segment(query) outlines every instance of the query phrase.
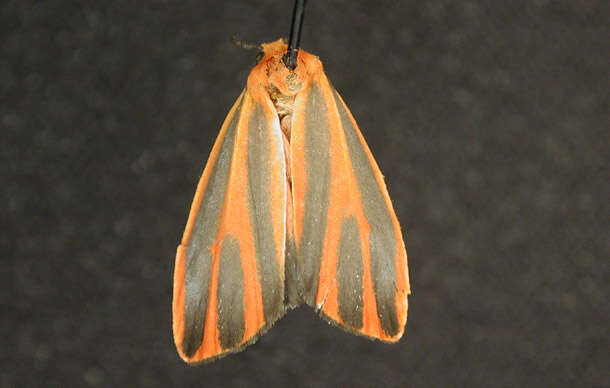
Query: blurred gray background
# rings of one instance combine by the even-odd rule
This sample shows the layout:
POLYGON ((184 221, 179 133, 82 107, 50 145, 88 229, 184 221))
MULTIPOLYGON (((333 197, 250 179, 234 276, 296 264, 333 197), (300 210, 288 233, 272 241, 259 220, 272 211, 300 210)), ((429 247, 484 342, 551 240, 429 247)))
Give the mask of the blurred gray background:
POLYGON ((0 4, 0 154, 2 234, 1 308, 0 387, 336 386, 355 387, 593 387, 610 386, 609 284, 609 116, 610 10, 608 1, 383 1, 309 0, 301 46, 322 58, 328 76, 352 110, 384 174, 406 237, 413 291, 405 337, 394 346, 357 338, 322 322, 309 307, 291 311, 247 351, 197 368, 186 366, 176 354, 171 335, 171 287, 175 249, 181 237, 195 187, 223 118, 244 86, 256 54, 231 44, 231 35, 255 44, 288 35, 293 1, 12 1, 0 4))

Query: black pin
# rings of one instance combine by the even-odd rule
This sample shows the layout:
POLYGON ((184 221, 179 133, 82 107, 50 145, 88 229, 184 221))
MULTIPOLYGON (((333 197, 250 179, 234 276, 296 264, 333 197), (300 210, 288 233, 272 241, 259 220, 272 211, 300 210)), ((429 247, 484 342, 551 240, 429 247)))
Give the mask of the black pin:
POLYGON ((304 11, 306 0, 295 0, 289 42, 288 49, 283 58, 283 62, 290 70, 294 70, 297 65, 298 50, 300 46, 301 29, 302 27, 304 15, 304 11))

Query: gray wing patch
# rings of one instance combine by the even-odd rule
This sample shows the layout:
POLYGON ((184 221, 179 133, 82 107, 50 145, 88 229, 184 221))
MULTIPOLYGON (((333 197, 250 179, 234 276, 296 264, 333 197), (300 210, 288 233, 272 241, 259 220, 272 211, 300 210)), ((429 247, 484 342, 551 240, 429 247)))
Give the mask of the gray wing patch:
POLYGON ((219 332, 219 337, 220 343, 223 349, 229 349, 238 345, 241 341, 245 332, 244 311, 244 276, 242 270, 239 245, 238 240, 228 234, 222 243, 219 266, 218 281, 217 307, 218 315, 217 325, 219 332))
POLYGON ((305 110, 306 119, 305 124, 306 188, 303 226, 301 240, 297 249, 297 254, 301 260, 300 277, 300 283, 301 295, 307 304, 314 306, 318 287, 318 277, 326 227, 329 202, 330 186, 330 153, 329 149, 330 137, 328 122, 328 114, 325 100, 317 85, 313 83, 307 99, 305 110))
POLYGON ((356 219, 352 216, 345 218, 342 222, 338 253, 338 261, 336 275, 338 286, 338 311, 339 315, 346 325, 356 329, 362 328, 363 322, 363 265, 361 247, 361 242, 358 225, 356 219))
POLYGON ((284 286, 279 272, 276 246, 273 238, 272 215, 271 190, 271 163, 270 156, 272 152, 270 139, 272 135, 262 108, 259 103, 255 103, 252 113, 249 118, 248 125, 248 204, 249 214, 252 225, 258 270, 262 293, 264 315, 266 322, 273 322, 283 313, 284 293, 284 286))

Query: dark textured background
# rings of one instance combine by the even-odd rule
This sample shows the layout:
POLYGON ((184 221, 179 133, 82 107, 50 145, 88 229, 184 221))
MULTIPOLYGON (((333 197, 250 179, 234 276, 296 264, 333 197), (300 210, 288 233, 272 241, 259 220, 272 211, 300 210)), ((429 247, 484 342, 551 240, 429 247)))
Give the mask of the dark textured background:
POLYGON ((197 181, 224 116, 243 87, 255 54, 230 44, 232 34, 251 42, 271 41, 288 34, 292 5, 290 1, 54 1, 12 0, 0 5, 0 153, 2 233, 0 387, 62 386, 333 386, 484 387, 609 386, 609 208, 609 115, 610 12, 607 0, 521 1, 309 1, 302 46, 321 57, 330 78, 353 111, 381 167, 406 234, 413 290, 405 338, 396 345, 377 344, 345 333, 321 321, 306 307, 291 312, 247 351, 201 367, 188 367, 177 357, 171 337, 170 307, 173 260, 197 181))

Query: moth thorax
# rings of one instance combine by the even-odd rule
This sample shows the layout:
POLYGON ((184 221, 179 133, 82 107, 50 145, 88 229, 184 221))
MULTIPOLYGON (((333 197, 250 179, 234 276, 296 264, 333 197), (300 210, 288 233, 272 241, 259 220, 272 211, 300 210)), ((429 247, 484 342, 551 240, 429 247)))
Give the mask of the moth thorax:
POLYGON ((278 88, 274 86, 270 86, 267 90, 276 110, 280 122, 280 126, 282 131, 287 138, 290 139, 292 116, 294 109, 294 104, 295 96, 293 95, 291 96, 282 94, 278 88))

